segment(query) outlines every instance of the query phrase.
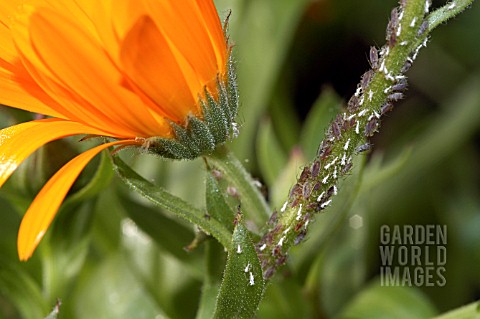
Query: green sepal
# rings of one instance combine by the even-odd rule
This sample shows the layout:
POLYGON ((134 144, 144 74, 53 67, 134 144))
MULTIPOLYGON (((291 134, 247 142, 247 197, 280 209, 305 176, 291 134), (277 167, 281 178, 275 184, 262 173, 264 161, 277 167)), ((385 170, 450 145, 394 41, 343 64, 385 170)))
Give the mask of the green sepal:
POLYGON ((203 115, 204 113, 204 118, 215 140, 216 145, 220 144, 226 141, 228 136, 228 131, 229 125, 225 114, 224 113, 222 108, 215 103, 208 103, 208 104, 201 100, 202 109, 203 115))
MULTIPOLYGON (((229 105, 229 95, 227 89, 223 83, 219 80, 218 80, 217 84, 219 96, 218 106, 226 116, 226 120, 229 125, 228 126, 235 120, 235 115, 232 111, 229 105)), ((207 102, 208 100, 210 106, 213 104, 218 104, 216 103, 212 103, 213 99, 212 97, 207 95, 207 102)))
POLYGON ((232 237, 232 248, 228 251, 227 264, 224 273, 224 277, 221 286, 217 301, 214 317, 218 319, 229 318, 254 318, 256 313, 264 291, 264 282, 260 263, 256 253, 255 248, 249 237, 248 231, 239 219, 232 237))
POLYGON ((202 112, 201 116, 189 115, 184 123, 179 123, 171 122, 170 125, 174 134, 174 138, 152 137, 147 139, 143 147, 149 152, 166 158, 177 159, 193 159, 199 156, 211 153, 220 145, 226 142, 230 136, 235 136, 237 133, 234 121, 237 114, 238 104, 238 91, 236 81, 236 76, 232 58, 230 57, 227 74, 227 79, 224 83, 219 77, 217 80, 217 91, 218 97, 216 100, 209 91, 205 88, 203 97, 200 96, 198 102, 201 108, 202 112))
POLYGON ((148 152, 167 158, 176 159, 180 160, 181 159, 195 159, 198 155, 194 153, 184 145, 174 139, 160 138, 150 138, 149 140, 150 146, 147 148, 148 152))
POLYGON ((192 140, 197 145, 192 145, 192 147, 198 145, 202 153, 209 152, 213 151, 216 147, 215 140, 211 133, 209 128, 205 122, 194 116, 188 116, 188 124, 187 129, 190 131, 192 140))
POLYGON ((232 114, 232 121, 236 117, 238 109, 239 99, 236 70, 235 69, 235 63, 231 54, 229 58, 228 75, 227 91, 228 93, 228 102, 226 107, 230 109, 230 113, 232 114))
POLYGON ((174 129, 175 137, 176 140, 187 148, 191 153, 193 157, 194 158, 198 156, 201 152, 201 150, 200 146, 196 142, 190 129, 189 128, 190 120, 189 120, 186 125, 186 129, 180 126, 175 123, 171 123, 172 128, 174 129))

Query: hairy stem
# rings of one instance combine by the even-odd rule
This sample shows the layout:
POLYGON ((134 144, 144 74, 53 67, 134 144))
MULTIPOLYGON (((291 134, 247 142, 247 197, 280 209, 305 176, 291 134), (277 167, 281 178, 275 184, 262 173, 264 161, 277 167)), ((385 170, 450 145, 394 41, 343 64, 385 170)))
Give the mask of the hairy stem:
POLYGON ((206 156, 208 162, 212 163, 225 177, 228 182, 238 191, 241 200, 242 210, 246 215, 247 218, 252 220, 258 225, 262 225, 268 217, 270 210, 263 195, 261 193, 255 182, 237 158, 224 146, 218 148, 215 152, 206 156))
POLYGON ((346 110, 339 114, 331 124, 319 148, 317 156, 309 165, 305 166, 297 182, 291 189, 288 198, 279 212, 275 212, 270 220, 269 229, 257 245, 257 251, 262 264, 265 279, 269 279, 286 260, 289 249, 303 241, 307 233, 309 223, 313 220, 315 215, 329 206, 337 192, 338 181, 352 170, 353 157, 371 148, 368 140, 379 128, 382 117, 393 108, 393 103, 403 98, 403 92, 407 85, 406 73, 416 58, 420 49, 426 45, 429 31, 468 5, 466 1, 451 2, 432 16, 428 16, 431 0, 400 0, 400 6, 392 10, 386 33, 386 44, 379 50, 373 46, 370 51, 370 63, 372 68, 363 75, 355 93, 349 101, 346 110))

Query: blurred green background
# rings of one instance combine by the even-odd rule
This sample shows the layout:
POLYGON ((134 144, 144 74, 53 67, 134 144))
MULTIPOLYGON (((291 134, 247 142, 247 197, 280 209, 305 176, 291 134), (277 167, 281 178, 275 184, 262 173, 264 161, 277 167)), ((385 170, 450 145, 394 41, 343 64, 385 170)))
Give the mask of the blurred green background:
MULTIPOLYGON (((358 157, 353 175, 343 181, 333 205, 325 214, 318 216, 304 244, 293 249, 286 267, 275 276, 260 307, 258 318, 427 318, 480 299, 480 54, 480 6, 476 2, 470 9, 433 32, 431 40, 409 72, 409 86, 405 100, 398 103, 372 141, 375 146, 372 153, 358 157), (448 225, 446 283, 445 287, 380 287, 380 226, 385 225, 448 225), (361 219, 361 228, 352 223, 361 219)), ((75 138, 49 145, 27 161, 0 191, 0 318, 44 318, 60 298, 62 302, 60 318, 195 318, 203 282, 205 246, 187 254, 183 249, 195 237, 195 229, 165 212, 161 212, 125 188, 113 174, 107 158, 95 160, 82 175, 46 237, 30 261, 21 264, 16 257, 16 235, 22 215, 47 176, 41 173, 38 166, 52 171, 80 150, 75 138)), ((230 146, 263 186, 272 207, 280 207, 302 164, 313 157, 327 124, 354 91, 361 74, 369 68, 367 57, 370 45, 382 46, 390 11, 398 3, 393 0, 216 0, 221 18, 225 18, 231 8, 230 36, 235 45, 241 101, 238 119, 241 134, 230 146)), ((172 162, 127 151, 121 155, 145 177, 200 207, 204 206, 204 180, 206 171, 202 161, 172 162)), ((0 108, 0 126, 5 127, 32 117, 28 114, 0 108)), ((433 7, 442 5, 443 1, 433 1, 433 7)))

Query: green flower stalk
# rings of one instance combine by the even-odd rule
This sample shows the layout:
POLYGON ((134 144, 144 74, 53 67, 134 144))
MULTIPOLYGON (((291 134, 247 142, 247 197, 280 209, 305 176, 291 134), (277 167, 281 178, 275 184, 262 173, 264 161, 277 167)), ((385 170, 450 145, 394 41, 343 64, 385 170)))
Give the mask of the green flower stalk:
MULTIPOLYGON (((269 279, 279 267, 286 262, 288 251, 292 246, 301 243, 307 235, 309 225, 317 215, 331 205, 333 198, 337 193, 339 180, 351 172, 354 156, 369 150, 373 146, 367 141, 379 129, 383 116, 393 109, 393 104, 404 97, 403 91, 407 88, 407 78, 405 74, 417 57, 420 49, 427 45, 429 31, 433 29, 431 23, 438 25, 438 17, 433 23, 432 18, 438 15, 428 16, 431 0, 401 0, 398 8, 393 8, 386 32, 386 43, 380 50, 372 46, 369 56, 371 69, 364 73, 355 93, 348 102, 346 109, 335 118, 327 130, 326 135, 319 148, 315 159, 304 168, 295 185, 291 188, 288 198, 279 211, 272 214, 268 231, 257 244, 257 249, 263 270, 265 279, 269 279)), ((466 7, 465 3, 451 2, 441 9, 451 15, 456 14, 459 7, 466 7)), ((443 19, 446 20, 448 15, 444 15, 443 19)))

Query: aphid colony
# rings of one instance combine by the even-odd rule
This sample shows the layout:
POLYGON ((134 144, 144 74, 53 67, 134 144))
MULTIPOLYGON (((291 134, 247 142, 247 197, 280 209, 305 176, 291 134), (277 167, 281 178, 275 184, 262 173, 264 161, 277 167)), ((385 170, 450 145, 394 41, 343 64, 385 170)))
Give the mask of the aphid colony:
MULTIPOLYGON (((406 0, 400 0, 400 7, 392 10, 386 33, 386 45, 379 50, 375 47, 370 47, 369 58, 371 69, 363 74, 355 92, 348 102, 345 111, 337 115, 325 132, 325 136, 318 149, 316 159, 309 165, 304 167, 296 183, 291 189, 287 200, 279 211, 273 213, 269 222, 269 230, 256 245, 265 279, 270 278, 278 267, 286 261, 287 246, 296 245, 303 241, 307 235, 308 225, 316 213, 322 211, 332 203, 332 197, 336 195, 338 191, 337 187, 338 179, 351 171, 353 155, 364 152, 369 151, 373 145, 367 140, 378 131, 382 117, 393 109, 394 103, 402 99, 407 88, 407 79, 404 73, 408 71, 416 57, 420 48, 426 45, 426 40, 410 52, 403 66, 394 73, 388 70, 390 63, 388 58, 391 52, 397 48, 408 47, 408 42, 402 34, 406 28, 415 28, 416 41, 425 34, 428 29, 428 23, 426 19, 414 17, 410 21, 406 21, 403 10, 406 4, 406 0)), ((430 8, 430 0, 425 1, 425 13, 430 8)))

